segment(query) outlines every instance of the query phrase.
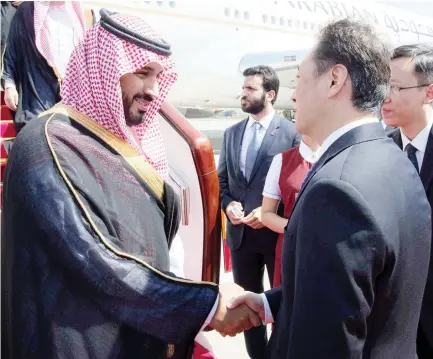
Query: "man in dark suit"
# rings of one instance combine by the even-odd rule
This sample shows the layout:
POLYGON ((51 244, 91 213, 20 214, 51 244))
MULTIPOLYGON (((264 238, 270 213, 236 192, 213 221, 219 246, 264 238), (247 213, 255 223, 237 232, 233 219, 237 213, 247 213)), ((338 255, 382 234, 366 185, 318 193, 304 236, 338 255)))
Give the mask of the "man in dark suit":
MULTIPOLYGON (((386 124, 391 126, 400 127, 389 134, 395 143, 403 150, 414 165, 424 186, 430 205, 433 205, 433 133, 432 129, 433 117, 433 47, 419 44, 398 47, 394 51, 391 63, 391 90, 382 108, 382 115, 386 124)), ((417 351, 419 359, 433 359, 433 259, 431 255, 429 273, 422 306, 417 341, 417 351)))
POLYGON ((431 212, 423 187, 414 167, 403 153, 387 137, 376 116, 389 90, 390 72, 390 52, 370 26, 346 19, 328 25, 321 31, 318 44, 300 66, 297 86, 293 96, 296 106, 296 126, 299 132, 309 136, 321 145, 317 161, 304 181, 285 233, 282 258, 282 286, 260 295, 248 293, 234 300, 231 308, 244 301, 257 311, 266 322, 275 321, 275 327, 269 345, 269 357, 275 359, 344 359, 351 358, 374 359, 416 358, 416 335, 424 288, 426 284, 430 250, 431 212))
MULTIPOLYGON (((218 168, 222 208, 228 217, 227 232, 227 239, 231 252, 234 281, 246 290, 258 293, 263 292, 263 280, 264 266, 266 266, 271 284, 273 279, 277 234, 264 227, 261 221, 261 206, 264 184, 273 156, 298 144, 299 140, 293 123, 275 114, 273 106, 278 94, 279 80, 275 70, 266 66, 257 66, 244 71, 245 80, 243 86, 241 101, 242 111, 251 114, 248 118, 225 130, 218 168)), ((264 358, 267 342, 266 327, 260 326, 245 332, 247 350, 251 358, 264 358)))

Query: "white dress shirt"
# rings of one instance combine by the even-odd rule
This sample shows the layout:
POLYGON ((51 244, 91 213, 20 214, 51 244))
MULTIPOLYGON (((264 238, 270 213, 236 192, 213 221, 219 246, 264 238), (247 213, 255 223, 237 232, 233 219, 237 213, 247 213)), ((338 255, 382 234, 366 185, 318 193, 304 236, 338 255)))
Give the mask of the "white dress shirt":
MULTIPOLYGON (((265 183, 263 194, 263 196, 268 198, 280 200, 281 198, 281 193, 279 184, 279 180, 281 171, 282 163, 282 153, 275 155, 268 172, 265 183)), ((315 163, 316 159, 316 155, 314 151, 302 141, 301 142, 299 148, 299 152, 304 160, 310 163, 315 163)))
MULTIPOLYGON (((360 120, 352 122, 338 129, 328 136, 323 143, 320 149, 316 153, 316 163, 322 155, 328 150, 330 146, 342 136, 349 131, 355 128, 365 124, 377 122, 379 121, 375 118, 365 118, 360 120)), ((274 319, 270 308, 269 303, 264 292, 261 295, 263 301, 265 314, 265 319, 264 324, 274 323, 274 319)))
MULTIPOLYGON (((247 151, 254 134, 255 129, 253 125, 256 121, 250 114, 248 122, 246 126, 245 131, 242 142, 240 156, 240 169, 245 177, 245 170, 247 151)), ((275 113, 276 112, 272 112, 264 117, 259 121, 261 125, 259 132, 259 147, 261 146, 264 137, 268 128, 274 117, 275 113)))
POLYGON ((433 123, 433 119, 431 119, 422 131, 420 131, 416 137, 411 141, 410 141, 400 128, 403 149, 406 153, 406 147, 410 142, 417 150, 415 154, 418 164, 419 171, 421 172, 421 168, 422 166, 426 148, 429 136, 433 123))

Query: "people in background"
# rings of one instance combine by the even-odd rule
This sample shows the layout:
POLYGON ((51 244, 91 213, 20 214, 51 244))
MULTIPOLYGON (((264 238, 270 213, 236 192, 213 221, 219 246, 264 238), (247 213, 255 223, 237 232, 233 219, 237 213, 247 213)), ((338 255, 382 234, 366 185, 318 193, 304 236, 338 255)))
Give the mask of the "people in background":
POLYGON ((275 156, 271 164, 266 180, 263 193, 262 212, 262 221, 265 226, 279 234, 275 255, 275 266, 273 282, 273 286, 277 287, 281 285, 281 257, 284 234, 284 230, 287 224, 302 183, 316 158, 315 152, 320 148, 312 139, 307 136, 303 136, 300 145, 275 156), (280 202, 284 205, 284 211, 283 216, 278 215, 277 213, 280 202))
POLYGON ((16 12, 16 8, 20 5, 21 1, 1 1, 1 44, 0 42, 1 50, 1 56, 3 56, 5 49, 11 23, 12 19, 16 12))
POLYGON ((67 63, 72 52, 84 35, 85 27, 84 14, 78 1, 29 1, 21 4, 12 20, 3 61, 2 85, 5 90, 5 103, 11 110, 16 111, 14 121, 17 132, 21 130, 25 124, 42 112, 47 110, 60 101, 60 89, 62 80, 65 75, 67 63))
MULTIPOLYGON (((242 89, 241 106, 243 111, 250 114, 248 118, 227 129, 224 134, 218 169, 222 207, 228 219, 227 228, 227 242, 231 252, 234 281, 244 289, 258 293, 263 292, 263 281, 264 267, 266 266, 271 284, 273 280, 276 241, 278 234, 264 227, 261 220, 261 207, 263 187, 273 156, 297 145, 299 141, 294 124, 276 114, 273 105, 277 98, 279 87, 279 80, 275 71, 267 66, 257 66, 245 70, 243 74, 245 78, 242 89)), ((266 328, 262 325, 245 332, 245 341, 249 356, 254 359, 264 358, 267 342, 266 328)))
MULTIPOLYGON (((382 115, 386 124, 397 128, 389 135, 404 152, 419 174, 431 206, 433 203, 433 131, 432 127, 433 119, 433 47, 428 45, 416 44, 402 46, 395 49, 391 60, 391 90, 382 107, 382 115)), ((433 256, 431 256, 429 273, 424 295, 423 303, 418 330, 417 343, 417 353, 419 359, 433 358, 433 256)), ((395 169, 400 172, 399 167, 395 169)))

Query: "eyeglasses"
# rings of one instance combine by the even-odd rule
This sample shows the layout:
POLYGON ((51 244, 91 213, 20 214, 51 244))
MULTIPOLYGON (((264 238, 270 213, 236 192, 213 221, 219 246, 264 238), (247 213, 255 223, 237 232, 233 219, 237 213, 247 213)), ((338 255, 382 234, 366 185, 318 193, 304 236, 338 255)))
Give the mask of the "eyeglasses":
POLYGON ((415 88, 419 88, 429 86, 432 84, 424 84, 415 86, 403 87, 400 86, 395 84, 391 84, 390 86, 390 90, 395 93, 399 93, 402 90, 410 89, 415 88))

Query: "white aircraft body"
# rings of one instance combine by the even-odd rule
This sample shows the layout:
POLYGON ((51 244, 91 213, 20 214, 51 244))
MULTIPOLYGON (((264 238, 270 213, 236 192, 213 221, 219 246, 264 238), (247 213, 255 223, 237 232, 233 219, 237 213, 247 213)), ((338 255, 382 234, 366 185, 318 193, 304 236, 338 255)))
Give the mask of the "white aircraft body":
POLYGON ((315 38, 320 28, 325 24, 338 18, 349 17, 373 23, 395 45, 399 44, 421 42, 433 43, 433 17, 420 16, 372 1, 261 1, 257 0, 241 1, 212 1, 208 0, 192 1, 132 1, 118 2, 86 1, 85 5, 96 10, 103 6, 115 11, 142 15, 171 45, 179 78, 172 90, 168 100, 177 107, 238 108, 240 103, 239 96, 243 78, 242 71, 249 66, 260 64, 270 65, 278 71, 281 83, 279 98, 276 103, 278 109, 291 109, 293 104, 290 99, 298 63, 315 42, 315 38))

